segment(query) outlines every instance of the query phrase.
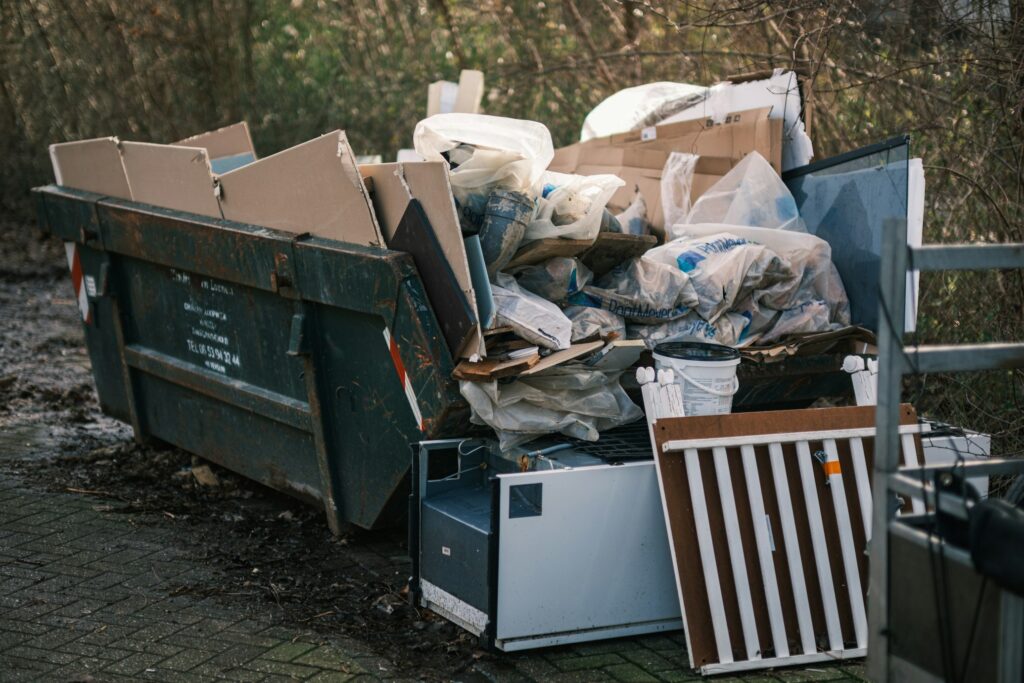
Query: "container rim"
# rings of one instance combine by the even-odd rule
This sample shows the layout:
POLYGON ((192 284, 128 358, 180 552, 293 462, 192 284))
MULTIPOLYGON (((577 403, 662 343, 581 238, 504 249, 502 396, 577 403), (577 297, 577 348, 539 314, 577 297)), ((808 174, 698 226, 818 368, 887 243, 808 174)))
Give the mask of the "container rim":
POLYGON ((715 362, 736 360, 740 359, 740 353, 737 349, 723 345, 700 342, 664 342, 656 345, 653 351, 654 354, 670 358, 693 361, 711 361, 715 362))

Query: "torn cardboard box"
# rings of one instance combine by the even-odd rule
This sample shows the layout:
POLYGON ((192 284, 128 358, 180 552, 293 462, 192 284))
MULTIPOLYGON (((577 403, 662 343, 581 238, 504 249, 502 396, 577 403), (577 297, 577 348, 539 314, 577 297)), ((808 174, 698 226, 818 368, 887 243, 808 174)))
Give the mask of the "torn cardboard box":
POLYGON ((655 235, 664 236, 664 218, 661 199, 661 177, 665 163, 672 152, 682 152, 699 155, 691 187, 691 202, 695 200, 751 151, 759 151, 778 171, 781 167, 782 120, 769 118, 770 108, 765 108, 728 115, 721 124, 710 121, 684 121, 582 142, 557 150, 549 170, 586 175, 611 173, 625 179, 626 185, 618 190, 609 203, 611 209, 621 211, 627 208, 638 190, 648 205, 648 219, 655 235))

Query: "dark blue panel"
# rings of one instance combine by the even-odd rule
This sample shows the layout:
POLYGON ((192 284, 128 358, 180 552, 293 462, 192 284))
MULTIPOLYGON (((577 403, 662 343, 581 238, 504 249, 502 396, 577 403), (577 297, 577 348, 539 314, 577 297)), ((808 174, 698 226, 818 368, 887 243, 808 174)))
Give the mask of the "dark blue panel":
POLYGON ((795 199, 800 213, 810 232, 826 240, 831 246, 833 260, 841 276, 850 300, 852 323, 877 331, 880 258, 884 221, 890 218, 906 219, 908 204, 908 179, 909 137, 901 137, 790 171, 782 176, 795 199))

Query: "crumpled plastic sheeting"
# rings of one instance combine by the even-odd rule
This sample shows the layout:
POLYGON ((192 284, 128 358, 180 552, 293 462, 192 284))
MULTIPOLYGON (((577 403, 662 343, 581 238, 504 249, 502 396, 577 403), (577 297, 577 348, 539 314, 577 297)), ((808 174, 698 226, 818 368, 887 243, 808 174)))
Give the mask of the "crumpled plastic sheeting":
POLYGON ((691 313, 679 319, 652 325, 629 325, 627 329, 628 339, 642 339, 648 349, 652 349, 659 343, 671 341, 692 341, 719 344, 729 346, 742 346, 741 339, 750 319, 741 314, 730 312, 722 316, 714 323, 709 323, 696 313, 691 313))
POLYGON ((557 433, 588 441, 597 441, 600 432, 640 419, 643 414, 622 388, 618 380, 621 373, 606 373, 577 364, 565 364, 531 377, 520 377, 508 383, 490 382, 460 382, 460 391, 471 407, 471 421, 475 424, 490 426, 497 433, 502 451, 546 434, 557 433))
POLYGON ((737 302, 756 290, 767 289, 781 282, 793 282, 793 274, 788 262, 766 246, 729 232, 720 232, 704 237, 682 237, 648 251, 641 258, 677 268, 687 274, 689 283, 695 291, 697 298, 694 308, 707 321, 713 323, 737 302))
POLYGON ((555 350, 567 349, 570 345, 572 324, 558 306, 521 288, 513 276, 503 273, 498 273, 492 288, 496 314, 495 318, 497 326, 510 325, 516 334, 534 344, 555 350))
POLYGON ((542 263, 526 267, 514 274, 520 286, 552 302, 559 303, 566 301, 572 295, 582 290, 593 279, 593 273, 576 258, 566 257, 554 257, 542 263))
POLYGON ((800 333, 818 332, 840 327, 840 325, 829 323, 830 310, 827 303, 820 300, 812 300, 790 309, 781 312, 779 318, 769 330, 760 337, 759 343, 768 344, 779 340, 788 335, 800 333))
POLYGON ((664 226, 672 226, 678 222, 684 221, 691 210, 691 200, 693 177, 700 156, 681 152, 672 152, 667 159, 662 172, 660 184, 664 226))
POLYGON ((626 339, 626 327, 625 320, 620 316, 604 309, 585 306, 572 305, 562 310, 572 323, 572 342, 593 338, 596 335, 604 339, 614 334, 619 339, 626 339))
POLYGON ((778 174, 758 152, 750 152, 724 176, 698 198, 684 219, 670 221, 667 213, 665 222, 667 235, 672 239, 686 234, 686 224, 713 223, 807 232, 794 198, 778 174))
POLYGON ((553 159, 554 151, 550 133, 545 125, 537 122, 478 114, 458 113, 437 114, 420 121, 415 128, 413 139, 415 151, 428 161, 444 160, 443 153, 448 153, 450 161, 459 165, 451 170, 450 177, 454 198, 464 205, 471 194, 486 195, 490 189, 499 188, 522 192, 533 197, 533 189, 553 159))
POLYGON ((671 82, 655 82, 620 90, 599 103, 585 118, 580 137, 581 141, 607 136, 653 125, 681 110, 703 101, 709 91, 707 87, 671 82))
POLYGON ((681 317, 698 304, 698 295, 687 276, 672 262, 661 262, 647 259, 646 254, 621 264, 603 276, 595 283, 584 288, 583 292, 570 297, 570 303, 605 309, 634 322, 660 322, 681 317))
POLYGON ((548 171, 542 175, 535 191, 537 198, 537 209, 533 220, 527 225, 523 243, 540 239, 551 238, 594 240, 600 231, 602 215, 608 202, 618 188, 626 183, 616 175, 606 174, 587 176, 548 171))

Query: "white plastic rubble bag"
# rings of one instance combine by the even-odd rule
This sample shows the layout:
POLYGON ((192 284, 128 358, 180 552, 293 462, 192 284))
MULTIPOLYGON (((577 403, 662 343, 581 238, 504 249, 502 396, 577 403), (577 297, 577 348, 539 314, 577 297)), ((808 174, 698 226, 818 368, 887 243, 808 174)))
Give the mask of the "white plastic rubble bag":
POLYGON ((770 344, 792 334, 819 332, 827 331, 839 325, 830 322, 830 311, 827 303, 820 300, 811 300, 793 308, 783 311, 776 322, 760 337, 759 344, 770 344))
POLYGON ((708 91, 707 87, 673 82, 655 82, 620 90, 599 103, 585 118, 580 137, 581 141, 603 137, 656 124, 671 115, 704 99, 708 91))
POLYGON ((692 311, 682 318, 657 324, 632 324, 627 327, 628 339, 642 339, 648 349, 652 349, 659 343, 666 341, 691 341, 721 344, 727 346, 740 346, 742 335, 749 321, 744 315, 730 312, 722 316, 713 324, 708 322, 692 311))
POLYGON ((761 287, 753 294, 757 304, 778 311, 787 310, 812 300, 822 300, 828 303, 830 310, 830 321, 845 325, 850 324, 850 304, 842 281, 831 259, 831 247, 828 242, 810 233, 764 228, 714 224, 685 225, 685 232, 688 237, 711 237, 726 232, 766 246, 788 262, 792 276, 766 287, 761 287))
POLYGON ((541 177, 535 190, 538 206, 533 219, 528 225, 524 237, 524 242, 547 238, 559 238, 583 240, 595 240, 600 229, 602 215, 608 202, 617 189, 626 183, 621 178, 610 174, 586 176, 546 171, 541 177))
POLYGON ((806 232, 806 227, 801 219, 793 196, 780 177, 767 161, 758 152, 750 152, 742 160, 698 198, 684 219, 670 223, 666 218, 667 235, 672 239, 686 234, 685 224, 711 223, 779 229, 806 232))
POLYGON ((678 222, 684 222, 691 209, 691 199, 693 178, 699 155, 680 152, 672 152, 667 159, 662 171, 660 186, 664 225, 671 226, 678 222))
POLYGON ((487 382, 460 382, 460 391, 471 407, 471 422, 492 427, 497 435, 503 451, 542 435, 558 433, 589 441, 596 441, 601 431, 634 421, 642 416, 642 411, 632 402, 619 383, 620 373, 607 373, 573 363, 554 367, 534 376, 517 378, 509 383, 487 382))
POLYGON ((625 321, 621 316, 604 309, 585 306, 574 305, 567 307, 563 311, 572 323, 572 343, 597 336, 606 339, 614 335, 618 339, 626 339, 626 326, 625 321))
POLYGON ((498 273, 492 288, 496 314, 495 318, 497 326, 509 325, 517 335, 536 345, 555 350, 567 349, 570 345, 572 324, 562 311, 554 304, 521 288, 513 276, 503 273, 498 273))
POLYGON ((636 257, 620 265, 569 299, 572 304, 601 308, 612 312, 634 322, 661 322, 683 316, 698 303, 697 294, 685 273, 671 263, 662 263, 642 257, 636 257))
POLYGON ((570 296, 582 290, 592 279, 593 273, 576 258, 564 257, 553 257, 542 263, 526 267, 516 272, 515 277, 520 286, 533 293, 555 303, 566 302, 570 296))
POLYGON ((755 290, 769 288, 781 282, 792 282, 793 274, 788 262, 766 246, 729 232, 719 232, 704 237, 682 237, 648 251, 641 258, 677 268, 686 275, 697 297, 696 311, 707 321, 713 323, 736 303, 755 290))
POLYGON ((456 199, 463 205, 471 194, 485 194, 495 187, 530 194, 554 156, 550 133, 544 125, 538 122, 477 114, 449 113, 436 115, 420 121, 416 127, 413 138, 415 151, 428 161, 443 160, 442 153, 448 153, 450 162, 459 165, 451 170, 451 185, 456 199))

